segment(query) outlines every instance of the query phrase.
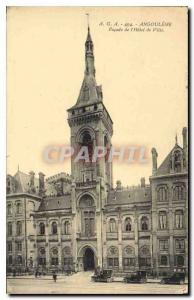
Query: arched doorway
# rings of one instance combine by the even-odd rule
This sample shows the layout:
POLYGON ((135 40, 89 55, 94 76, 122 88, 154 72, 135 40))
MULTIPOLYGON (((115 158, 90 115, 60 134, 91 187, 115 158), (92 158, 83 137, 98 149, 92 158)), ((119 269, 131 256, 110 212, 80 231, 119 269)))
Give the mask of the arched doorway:
POLYGON ((85 271, 93 270, 95 266, 94 255, 94 251, 90 248, 86 248, 83 258, 83 262, 84 270, 85 271))

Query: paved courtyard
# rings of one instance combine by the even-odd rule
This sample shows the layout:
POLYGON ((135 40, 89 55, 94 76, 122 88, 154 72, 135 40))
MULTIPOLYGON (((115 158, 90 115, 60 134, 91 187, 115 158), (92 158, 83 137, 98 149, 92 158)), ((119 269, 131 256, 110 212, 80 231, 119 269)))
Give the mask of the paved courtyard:
POLYGON ((39 278, 34 278, 33 276, 29 276, 24 278, 20 277, 12 278, 7 278, 7 292, 10 294, 183 294, 187 293, 188 288, 187 284, 181 285, 162 285, 157 282, 153 283, 139 284, 128 284, 121 282, 103 283, 99 283, 91 282, 90 278, 92 274, 91 272, 85 272, 81 273, 78 273, 71 276, 58 276, 58 279, 56 283, 52 281, 52 276, 48 276, 39 278))

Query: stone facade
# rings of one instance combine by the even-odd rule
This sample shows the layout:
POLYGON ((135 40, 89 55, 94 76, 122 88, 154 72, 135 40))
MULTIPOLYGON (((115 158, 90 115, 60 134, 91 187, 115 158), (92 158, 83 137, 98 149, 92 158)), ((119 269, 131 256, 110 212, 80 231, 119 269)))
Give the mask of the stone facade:
MULTIPOLYGON (((187 129, 183 128, 183 147, 179 146, 176 139, 175 145, 158 169, 157 164, 157 149, 152 149, 153 170, 149 185, 145 185, 145 179, 141 178, 140 185, 128 188, 123 188, 121 182, 117 180, 117 186, 113 189, 112 170, 112 165, 105 156, 95 162, 76 161, 72 157, 71 168, 71 175, 61 173, 44 179, 44 174, 40 173, 37 179, 33 171, 26 175, 19 170, 14 176, 7 175, 7 261, 8 271, 13 271, 14 268, 22 270, 33 270, 37 268, 47 271, 56 268, 61 271, 73 270, 78 271, 92 269, 98 266, 113 269, 121 272, 140 269, 158 275, 178 269, 184 269, 187 273, 188 253, 187 247, 188 229, 188 190, 187 147, 187 129)), ((94 62, 93 45, 89 28, 85 48, 85 61, 86 65, 84 77, 77 103, 68 110, 68 121, 71 133, 71 146, 78 151, 81 146, 87 148, 89 158, 96 147, 104 146, 109 152, 112 146, 111 139, 113 132, 113 123, 103 102, 102 88, 96 84, 94 62)))

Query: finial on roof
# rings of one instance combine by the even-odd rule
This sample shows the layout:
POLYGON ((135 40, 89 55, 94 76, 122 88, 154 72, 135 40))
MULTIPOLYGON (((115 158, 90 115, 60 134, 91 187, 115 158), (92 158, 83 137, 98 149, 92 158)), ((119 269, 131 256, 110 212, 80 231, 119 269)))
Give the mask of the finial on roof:
POLYGON ((89 13, 86 13, 87 18, 87 22, 88 32, 90 30, 89 23, 89 13))
POLYGON ((19 171, 19 163, 18 165, 18 173, 19 171))

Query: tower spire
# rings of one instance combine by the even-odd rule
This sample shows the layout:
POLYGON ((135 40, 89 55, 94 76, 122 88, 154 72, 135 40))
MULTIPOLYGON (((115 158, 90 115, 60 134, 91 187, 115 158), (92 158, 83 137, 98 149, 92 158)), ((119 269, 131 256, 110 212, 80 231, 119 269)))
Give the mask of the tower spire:
POLYGON ((93 43, 90 32, 89 19, 89 15, 88 13, 86 14, 87 18, 87 29, 88 29, 86 42, 85 43, 85 65, 86 63, 85 74, 87 75, 91 75, 95 76, 94 58, 93 49, 93 43))

